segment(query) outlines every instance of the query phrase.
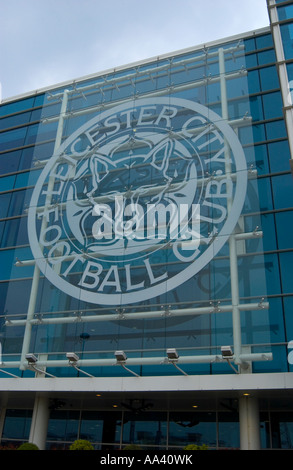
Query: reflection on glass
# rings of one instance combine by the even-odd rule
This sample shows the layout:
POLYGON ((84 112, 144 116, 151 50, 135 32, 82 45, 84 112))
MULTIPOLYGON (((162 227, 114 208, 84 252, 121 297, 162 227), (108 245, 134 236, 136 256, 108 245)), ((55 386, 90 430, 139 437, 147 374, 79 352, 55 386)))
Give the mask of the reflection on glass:
POLYGON ((79 438, 88 440, 93 443, 103 443, 104 445, 116 443, 120 443, 121 425, 121 418, 116 413, 112 415, 108 413, 99 412, 95 412, 83 411, 80 425, 79 438))
POLYGON ((169 447, 174 446, 183 447, 189 444, 201 445, 205 444, 211 447, 215 447, 217 444, 217 436, 216 413, 197 413, 170 413, 169 434, 169 447))
MULTIPOLYGON (((77 439, 78 433, 79 415, 79 411, 67 411, 53 410, 51 412, 48 426, 47 439, 49 441, 66 441, 71 442, 77 439)), ((60 402, 52 400, 52 406, 60 406, 60 402)))
MULTIPOLYGON (((129 444, 134 443, 142 446, 146 445, 150 446, 163 446, 166 444, 167 426, 167 417, 166 413, 155 413, 149 412, 146 414, 137 415, 127 412, 124 414, 123 437, 123 444, 129 444)), ((131 408, 147 406, 152 405, 146 402, 141 404, 136 404, 134 400, 129 406, 131 408)))
POLYGON ((3 439, 20 439, 27 440, 29 436, 30 426, 31 424, 32 412, 27 410, 16 410, 12 409, 6 411, 6 413, 2 436, 3 439))

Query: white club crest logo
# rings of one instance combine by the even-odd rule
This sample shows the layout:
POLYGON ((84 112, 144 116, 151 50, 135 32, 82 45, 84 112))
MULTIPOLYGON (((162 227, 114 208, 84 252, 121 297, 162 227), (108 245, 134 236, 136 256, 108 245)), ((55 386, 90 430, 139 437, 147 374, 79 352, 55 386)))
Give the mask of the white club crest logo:
POLYGON ((41 271, 55 286, 69 295, 94 304, 123 305, 154 298, 182 285, 209 263, 224 245, 233 231, 241 212, 246 194, 247 172, 243 150, 236 135, 227 123, 214 113, 201 105, 183 99, 149 98, 126 103, 99 114, 71 135, 47 163, 36 185, 30 205, 28 229, 32 252, 41 271))

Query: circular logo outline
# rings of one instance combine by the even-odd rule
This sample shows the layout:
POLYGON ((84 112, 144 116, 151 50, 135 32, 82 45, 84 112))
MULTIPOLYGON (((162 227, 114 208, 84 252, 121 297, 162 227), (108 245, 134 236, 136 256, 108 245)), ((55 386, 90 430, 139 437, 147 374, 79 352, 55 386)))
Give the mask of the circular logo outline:
POLYGON ((233 202, 226 220, 219 234, 199 258, 192 261, 186 266, 184 270, 174 275, 172 279, 167 279, 158 284, 132 292, 108 294, 99 292, 91 292, 73 285, 56 273, 49 264, 43 254, 35 228, 37 213, 37 204, 40 193, 46 179, 55 164, 68 146, 86 131, 92 128, 96 124, 114 114, 129 108, 129 102, 121 104, 99 114, 81 126, 63 142, 55 154, 50 158, 38 179, 34 189, 28 213, 28 235, 31 249, 37 266, 44 275, 53 285, 66 294, 77 299, 94 304, 113 306, 132 304, 151 299, 171 291, 189 280, 209 263, 226 243, 233 231, 241 214, 246 195, 247 185, 247 168, 245 154, 237 135, 226 121, 220 116, 203 105, 184 99, 167 97, 169 98, 145 98, 135 100, 135 106, 164 105, 181 107, 192 111, 197 115, 202 116, 217 129, 221 132, 233 153, 235 158, 237 181, 233 202))

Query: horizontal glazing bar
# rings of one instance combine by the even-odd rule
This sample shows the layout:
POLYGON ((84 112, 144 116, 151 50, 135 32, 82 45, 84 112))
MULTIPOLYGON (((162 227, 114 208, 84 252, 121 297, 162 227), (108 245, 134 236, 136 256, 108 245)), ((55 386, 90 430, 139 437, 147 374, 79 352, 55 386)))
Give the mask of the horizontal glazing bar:
MULTIPOLYGON (((260 238, 263 236, 263 232, 258 230, 257 231, 257 227, 256 230, 252 232, 242 233, 236 234, 234 235, 236 240, 244 240, 256 238, 260 238)), ((35 265, 35 260, 18 260, 15 262, 15 266, 20 267, 24 267, 31 266, 35 265)), ((64 261, 71 261, 74 259, 74 255, 65 257, 63 256, 59 258, 63 260, 64 261)), ((205 239, 201 240, 199 240, 199 243, 206 243, 205 239)), ((57 256, 53 258, 57 261, 58 260, 58 256, 57 256)), ((94 253, 90 255, 95 258, 95 253, 94 253)))
MULTIPOLYGON (((61 324, 81 322, 83 323, 107 321, 132 320, 140 319, 159 318, 166 316, 171 317, 190 316, 219 313, 228 313, 233 311, 233 305, 221 305, 219 302, 218 304, 200 308, 171 309, 167 309, 159 311, 139 312, 115 314, 97 315, 79 315, 68 317, 42 318, 36 318, 29 321, 30 325, 47 324, 61 324)), ((240 311, 250 311, 265 310, 269 309, 269 303, 261 301, 257 303, 240 304, 238 307, 240 311)), ((6 320, 5 325, 8 326, 24 326, 28 322, 25 320, 6 320)))
MULTIPOLYGON (((189 82, 188 84, 172 85, 166 88, 146 93, 139 94, 140 98, 151 96, 152 97, 165 96, 166 92, 175 91, 177 92, 196 88, 204 85, 216 83, 220 82, 221 79, 219 75, 215 77, 207 77, 201 80, 189 82)), ((116 102, 103 103, 96 106, 75 111, 71 111, 64 114, 63 118, 71 118, 75 116, 79 116, 84 114, 88 114, 97 110, 101 111, 101 107, 104 112, 107 108, 111 108, 115 105, 126 103, 134 100, 133 96, 129 96, 124 99, 115 101, 116 102)), ((241 76, 247 75, 247 71, 244 69, 240 69, 239 71, 231 73, 225 75, 226 80, 232 80, 241 76)), ((44 123, 51 123, 59 120, 59 115, 49 118, 45 118, 41 121, 44 123)))
MULTIPOLYGON (((170 69, 170 66, 178 67, 182 66, 184 68, 189 64, 190 64, 218 56, 218 51, 210 52, 206 49, 203 54, 176 62, 173 63, 174 57, 170 58, 168 63, 158 66, 156 65, 152 68, 140 70, 139 66, 136 67, 136 71, 132 73, 126 75, 122 75, 118 78, 114 78, 110 79, 102 76, 100 78, 105 80, 102 82, 89 85, 82 86, 77 88, 75 82, 72 86, 74 87, 72 89, 67 91, 71 94, 78 93, 82 93, 86 91, 93 90, 106 85, 113 84, 117 84, 122 81, 131 80, 140 76, 144 77, 151 74, 156 74, 159 72, 170 69)), ((236 46, 233 46, 224 50, 225 54, 231 54, 237 51, 244 51, 245 46, 240 43, 236 46)), ((63 92, 59 93, 49 94, 49 99, 58 99, 63 96, 63 92)))

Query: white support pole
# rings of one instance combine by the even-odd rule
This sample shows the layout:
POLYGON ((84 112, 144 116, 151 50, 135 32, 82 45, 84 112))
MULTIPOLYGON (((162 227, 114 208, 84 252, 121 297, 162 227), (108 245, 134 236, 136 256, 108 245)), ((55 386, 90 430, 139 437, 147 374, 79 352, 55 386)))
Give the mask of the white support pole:
MULTIPOLYGON (((31 337, 32 325, 31 321, 33 318, 35 311, 40 275, 40 271, 37 265, 35 265, 30 296, 23 342, 22 347, 21 360, 21 364, 20 369, 25 371, 26 367, 26 362, 25 357, 29 350, 30 343, 31 337)), ((59 120, 56 137, 54 149, 54 154, 61 144, 62 140, 63 127, 64 123, 64 117, 66 113, 68 100, 68 92, 69 91, 65 90, 63 96, 59 120)), ((46 205, 51 204, 50 188, 52 189, 54 185, 54 180, 50 179, 48 187, 48 192, 46 201, 46 205)), ((47 222, 45 217, 43 217, 42 224, 41 232, 45 230, 47 222)))
POLYGON ((292 132, 293 118, 292 87, 290 87, 287 70, 287 66, 280 27, 277 5, 275 0, 267 0, 268 11, 271 25, 272 35, 273 36, 276 54, 276 63, 280 82, 280 86, 283 100, 283 108, 286 126, 287 128, 287 134, 291 157, 290 160, 290 168, 293 175, 293 137, 292 132))
POLYGON ((47 396, 41 395, 36 395, 34 406, 32 419, 29 438, 29 442, 37 445, 40 450, 45 450, 47 435, 48 424, 49 416, 49 401, 47 396))
MULTIPOLYGON (((239 301, 239 283, 238 274, 237 251, 235 233, 231 233, 229 240, 229 247, 231 291, 231 296, 233 311, 232 310, 233 332, 233 343, 234 348, 235 364, 241 365, 240 357, 242 346, 239 301)), ((222 116, 224 120, 229 121, 228 103, 226 82, 225 61, 225 52, 223 48, 219 48, 219 70, 220 74, 221 96, 222 116)), ((231 171, 230 156, 227 144, 226 146, 225 163, 226 177, 231 179, 231 171)), ((230 211, 232 202, 228 198, 227 203, 228 214, 230 211)))
POLYGON ((239 399, 239 411, 240 433, 240 446, 241 450, 261 450, 260 431, 259 408, 258 399, 253 397, 248 396, 244 396, 239 399))

